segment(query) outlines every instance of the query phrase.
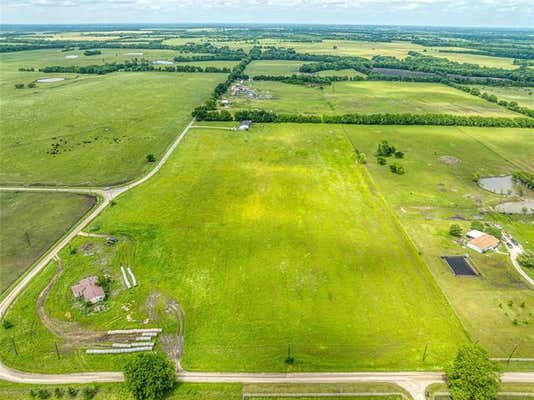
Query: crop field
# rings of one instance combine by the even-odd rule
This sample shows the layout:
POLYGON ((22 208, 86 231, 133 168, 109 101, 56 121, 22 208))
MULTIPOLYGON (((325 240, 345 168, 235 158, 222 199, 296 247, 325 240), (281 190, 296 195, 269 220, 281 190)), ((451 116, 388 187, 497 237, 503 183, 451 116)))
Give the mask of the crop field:
MULTIPOLYGON (((399 161, 406 169, 406 174, 400 177, 390 172, 387 166, 379 166, 373 158, 366 164, 373 178, 419 250, 440 286, 458 314, 473 340, 479 340, 495 357, 507 357, 517 344, 516 357, 530 357, 534 356, 534 321, 529 311, 534 303, 534 295, 514 270, 507 255, 494 253, 481 255, 458 245, 447 232, 451 224, 458 223, 467 231, 471 221, 481 218, 479 208, 494 205, 505 200, 506 196, 496 195, 482 189, 472 181, 473 173, 488 176, 506 174, 518 169, 518 165, 530 171, 534 170, 534 158, 527 156, 534 154, 534 130, 444 127, 364 127, 347 126, 342 128, 351 138, 356 148, 371 155, 376 147, 377 138, 386 140, 406 153, 405 158, 399 161), (478 278, 456 278, 439 257, 443 255, 459 255, 469 253, 473 264, 482 275, 478 278), (453 165, 441 161, 445 155, 459 160, 453 165)), ((483 220, 500 222, 526 246, 532 248, 532 217, 511 218, 490 213, 482 216, 483 220)))
POLYGON ((530 108, 534 110, 534 88, 530 87, 516 87, 512 86, 506 87, 493 86, 473 85, 469 85, 472 87, 476 87, 482 92, 486 92, 489 94, 493 94, 497 96, 499 100, 505 100, 510 102, 515 101, 521 106, 530 108))
POLYGON ((94 205, 95 201, 93 197, 68 193, 7 192, 0 192, 0 283, 0 294, 34 262, 71 226, 94 205))
POLYGON ((357 81, 351 82, 335 82, 322 88, 287 84, 279 82, 257 81, 246 85, 258 93, 258 98, 251 98, 243 96, 230 96, 230 109, 263 109, 283 113, 324 114, 335 114, 358 113, 362 114, 383 113, 434 113, 494 116, 521 116, 502 107, 445 85, 429 83, 357 81))
MULTIPOLYGON (((362 168, 354 165, 351 147, 343 132, 320 126, 274 125, 256 127, 253 133, 238 135, 232 132, 194 129, 154 180, 118 199, 116 204, 93 223, 92 230, 129 237, 136 245, 131 262, 141 285, 133 291, 119 293, 104 314, 84 317, 72 311, 71 320, 91 329, 131 326, 122 310, 122 305, 131 303, 133 319, 142 320, 148 295, 158 292, 174 298, 183 309, 187 320, 183 366, 190 370, 278 371, 287 369, 284 360, 289 344, 297 360, 292 370, 337 370, 435 368, 444 366, 466 337, 425 266, 400 229, 362 168), (429 349, 427 359, 422 362, 422 353, 428 343, 429 349)), ((81 250, 72 256, 66 249, 62 254, 67 272, 52 291, 46 307, 58 320, 73 309, 68 294, 70 284, 90 267, 81 250)), ((64 361, 49 361, 48 369, 64 369, 64 361)), ((83 249, 81 238, 72 245, 83 249)), ((24 364, 29 369, 43 368, 24 364)), ((10 318, 23 318, 14 313, 10 318)))
POLYGON ((0 182, 15 184, 105 185, 131 180, 151 167, 144 157, 151 152, 159 157, 190 119, 190 113, 193 108, 207 99, 216 84, 224 79, 225 74, 190 74, 146 72, 119 73, 100 75, 49 74, 49 77, 65 77, 64 81, 52 83, 38 83, 36 88, 15 89, 14 84, 18 82, 28 83, 43 76, 39 72, 16 72, 3 73, 2 84, 3 97, 1 102, 3 118, 0 125, 3 135, 0 147, 0 182))

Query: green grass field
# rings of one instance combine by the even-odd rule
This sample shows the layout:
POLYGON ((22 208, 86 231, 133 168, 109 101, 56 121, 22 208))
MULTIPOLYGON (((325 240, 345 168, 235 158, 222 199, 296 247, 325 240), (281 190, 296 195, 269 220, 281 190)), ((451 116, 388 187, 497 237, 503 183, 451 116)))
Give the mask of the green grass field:
POLYGON ((529 241, 524 245, 532 246, 532 217, 507 217, 481 213, 480 210, 488 210, 490 206, 506 200, 506 196, 496 195, 481 189, 472 180, 473 172, 485 176, 507 174, 519 168, 534 171, 534 130, 439 127, 347 126, 341 128, 351 137, 356 147, 370 155, 375 151, 377 140, 385 139, 406 153, 405 159, 399 161, 408 171, 400 177, 390 172, 387 166, 379 166, 372 157, 367 166, 378 186, 413 240, 436 279, 473 339, 478 340, 496 357, 507 357, 518 344, 515 357, 534 357, 534 319, 529 311, 534 303, 534 295, 515 271, 506 255, 491 253, 481 255, 457 244, 448 233, 451 223, 459 223, 467 231, 471 221, 481 218, 489 222, 499 222, 522 242, 529 241), (479 279, 457 279, 439 257, 443 255, 467 254, 471 256, 473 263, 482 275, 479 279), (448 165, 439 159, 444 156, 456 157, 459 161, 456 165, 448 165))
POLYGON ((53 83, 38 83, 35 89, 14 89, 14 83, 21 81, 27 83, 43 75, 39 73, 27 73, 10 70, 1 76, 3 94, 1 104, 3 117, 0 126, 3 133, 0 145, 0 182, 12 184, 105 185, 131 180, 153 166, 146 162, 145 155, 152 153, 159 157, 190 120, 192 109, 208 97, 216 84, 224 79, 225 74, 185 74, 148 72, 144 73, 117 73, 100 76, 76 76, 72 74, 49 74, 64 77, 65 81, 53 83))
MULTIPOLYGON (((117 204, 94 222, 93 227, 102 232, 129 236, 136 243, 132 263, 140 284, 134 291, 118 293, 107 313, 83 318, 72 312, 73 320, 89 328, 129 326, 121 305, 134 300, 134 318, 141 321, 147 297, 156 291, 176 299, 184 310, 187 322, 183 366, 191 370, 279 371, 287 369, 284 360, 289 344, 298 362, 289 370, 344 370, 434 368, 443 367, 466 337, 426 268, 399 228, 363 169, 353 163, 351 146, 341 131, 332 132, 322 126, 256 126, 253 132, 238 135, 233 132, 193 129, 156 179, 116 200, 117 204), (422 354, 427 343, 429 347, 427 359, 422 362, 422 354), (156 189, 158 197, 150 195, 156 189)), ((51 314, 59 318, 72 309, 67 292, 69 283, 92 270, 76 258, 83 257, 82 251, 73 256, 64 251, 66 270, 65 281, 54 288, 47 306, 51 314)), ((49 368, 62 368, 57 361, 50 360, 49 368)))
MULTIPOLYGON (((299 61, 273 60, 260 60, 251 62, 247 67, 245 73, 252 77, 258 75, 286 75, 299 74, 299 67, 306 62, 299 61)), ((351 69, 347 69, 339 71, 331 70, 321 71, 315 74, 319 76, 363 76, 363 74, 351 69)))
POLYGON ((358 113, 362 114, 383 113, 443 113, 450 114, 517 117, 520 115, 504 108, 448 86, 432 83, 384 82, 336 82, 323 88, 292 85, 279 82, 258 81, 246 84, 262 95, 273 96, 269 98, 250 98, 243 96, 228 96, 231 102, 230 109, 253 109, 258 108, 283 113, 324 114, 335 114, 358 113))
MULTIPOLYGON (((92 400, 134 400, 133 396, 129 393, 124 383, 112 383, 88 385, 81 385, 77 384, 69 385, 29 385, 9 383, 4 381, 0 381, 0 397, 12 400, 25 400, 32 398, 30 394, 30 390, 36 391, 40 389, 48 390, 51 395, 51 398, 55 398, 55 388, 65 391, 63 398, 72 399, 66 392, 69 387, 77 389, 78 393, 74 399, 83 399, 83 388, 97 388, 97 393, 92 400)), ((242 400, 242 387, 238 384, 205 384, 188 383, 180 384, 165 400, 242 400)))
POLYGON ((50 246, 95 204, 95 199, 89 196, 66 193, 9 192, 0 192, 0 283, 0 294, 45 252, 50 246))
POLYGON ((534 109, 534 89, 529 87, 517 87, 511 86, 507 87, 491 86, 475 85, 471 85, 471 87, 476 87, 482 92, 486 92, 497 96, 499 100, 513 101, 517 102, 521 106, 526 107, 534 109))

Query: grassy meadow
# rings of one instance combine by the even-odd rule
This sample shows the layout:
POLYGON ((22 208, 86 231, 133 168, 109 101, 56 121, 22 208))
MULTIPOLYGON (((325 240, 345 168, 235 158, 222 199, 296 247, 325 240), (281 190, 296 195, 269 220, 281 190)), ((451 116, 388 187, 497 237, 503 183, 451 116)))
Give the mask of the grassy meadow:
POLYGON ((190 111, 208 97, 216 84, 224 79, 225 74, 189 74, 145 72, 119 73, 100 75, 48 74, 52 76, 65 77, 64 81, 52 83, 38 83, 36 88, 14 89, 14 83, 21 82, 28 83, 43 76, 39 73, 20 72, 11 70, 1 77, 2 96, 1 103, 3 117, 0 126, 3 133, 0 145, 0 183, 11 184, 84 185, 89 186, 115 184, 133 179, 151 167, 144 157, 151 152, 158 158, 191 118, 190 111))
POLYGON ((12 283, 31 265, 60 237, 90 209, 95 203, 95 199, 90 196, 67 193, 8 192, 0 192, 0 294, 12 283))
MULTIPOLYGON (((119 198, 89 229, 129 238, 136 245, 129 259, 140 286, 128 292, 117 289, 106 311, 85 316, 73 311, 68 284, 99 268, 116 270, 114 256, 94 251, 94 260, 84 250, 87 238, 76 239, 72 246, 79 250, 73 254, 67 249, 61 253, 66 269, 45 305, 52 316, 66 321, 67 312, 71 321, 89 329, 110 329, 134 326, 140 322, 128 322, 122 305, 128 306, 135 321, 145 320, 148 296, 156 292, 179 301, 186 317, 185 353, 181 364, 188 370, 249 371, 317 371, 387 369, 432 369, 444 367, 467 337, 427 269, 383 201, 379 190, 371 183, 364 167, 355 165, 351 146, 343 131, 335 127, 296 125, 258 125, 250 132, 237 134, 232 131, 193 129, 156 178, 119 198), (297 363, 289 368, 284 362, 289 344, 297 363), (423 361, 424 346, 428 345, 428 353, 423 361)), ((98 369, 116 367, 122 360, 90 357, 75 350, 56 361, 52 352, 45 366, 48 371, 65 370, 69 361, 77 368, 98 369)), ((33 370, 45 368, 13 355, 4 337, 2 356, 10 366, 33 370)), ((13 334, 25 335, 32 323, 16 306, 7 317, 14 320, 13 334)), ((49 271, 31 285, 42 286, 54 271, 49 271)), ((35 345, 25 339, 24 352, 31 354, 35 345)), ((31 289, 17 304, 31 303, 31 289)), ((39 342, 53 344, 54 337, 43 335, 39 342)))
POLYGON ((478 88, 481 92, 485 92, 496 95, 499 100, 505 100, 510 102, 515 101, 521 106, 530 108, 534 110, 534 88, 528 87, 519 87, 511 86, 505 87, 493 86, 473 85, 469 86, 478 88))
MULTIPOLYGON (((287 75, 300 74, 299 67, 306 62, 300 61, 274 60, 258 60, 250 63, 244 72, 251 77, 258 75, 268 75, 283 76, 287 75)), ((363 76, 363 74, 352 69, 339 70, 341 71, 331 70, 327 70, 318 72, 312 75, 323 76, 363 76)))
POLYGON ((437 113, 467 115, 498 116, 519 117, 520 115, 497 105, 445 85, 432 83, 358 81, 351 81, 335 82, 322 88, 287 84, 279 82, 264 81, 248 82, 249 87, 265 97, 251 98, 243 95, 235 96, 229 96, 231 109, 264 109, 281 113, 324 114, 335 114, 358 113, 362 114, 385 113, 437 113))
POLYGON ((480 211, 491 211, 491 206, 507 200, 507 196, 493 194, 480 188, 471 180, 474 173, 484 176, 508 174, 520 167, 530 171, 534 171, 534 130, 444 127, 348 126, 340 128, 348 134, 356 147, 370 155, 375 151, 377 140, 387 140, 405 153, 405 159, 395 161, 405 166, 407 173, 400 177, 390 172, 387 166, 379 166, 372 157, 366 165, 377 185, 421 253, 426 263, 472 338, 479 341, 496 357, 507 357, 517 344, 516 357, 532 357, 534 353, 534 320, 530 311, 534 302, 534 294, 514 270, 507 255, 492 252, 482 255, 459 245, 447 231, 452 223, 459 223, 467 232, 471 221, 479 220, 500 223, 520 240, 532 241, 532 218, 498 216, 480 211), (481 275, 477 278, 456 278, 439 256, 467 254, 481 275), (459 161, 453 165, 442 162, 444 156, 454 157, 459 161))

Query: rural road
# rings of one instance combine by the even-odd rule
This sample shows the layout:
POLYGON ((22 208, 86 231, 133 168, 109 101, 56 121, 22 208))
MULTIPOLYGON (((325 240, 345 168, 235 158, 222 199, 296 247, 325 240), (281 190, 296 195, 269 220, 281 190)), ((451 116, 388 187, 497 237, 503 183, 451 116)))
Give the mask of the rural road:
POLYGON ((523 250, 521 246, 513 244, 511 241, 508 241, 512 247, 509 250, 510 258, 513 265, 516 270, 531 287, 534 287, 534 279, 531 278, 521 266, 517 260, 517 259, 519 255, 523 250))
MULTIPOLYGON (((399 372, 311 373, 250 373, 194 372, 180 371, 177 378, 182 382, 217 383, 338 383, 361 382, 386 382, 396 384, 408 391, 417 400, 425 400, 425 389, 432 383, 444 382, 444 375, 439 372, 399 372)), ((194 118, 175 140, 152 170, 138 180, 123 186, 101 189, 75 188, 17 187, 0 187, 0 190, 21 191, 47 191, 85 193, 91 193, 99 196, 101 200, 97 207, 86 216, 66 235, 50 249, 46 255, 37 262, 34 266, 11 290, 0 302, 0 317, 4 316, 17 297, 37 274, 44 269, 69 242, 77 235, 83 233, 83 229, 104 210, 114 198, 135 187, 147 181, 159 171, 188 132, 194 126, 194 118)), ((0 379, 12 382, 31 384, 63 384, 105 382, 119 382, 124 380, 122 372, 96 372, 61 374, 46 374, 17 371, 6 366, 0 362, 0 379)), ((534 383, 534 372, 532 373, 503 373, 502 382, 534 383)))

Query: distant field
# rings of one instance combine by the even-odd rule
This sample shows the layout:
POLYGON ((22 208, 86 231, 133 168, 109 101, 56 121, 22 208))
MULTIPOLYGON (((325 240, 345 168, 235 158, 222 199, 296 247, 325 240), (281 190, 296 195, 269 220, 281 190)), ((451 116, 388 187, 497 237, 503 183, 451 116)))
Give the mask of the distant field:
POLYGON ((117 73, 99 76, 95 75, 49 74, 48 77, 65 77, 65 81, 53 83, 38 83, 35 89, 15 89, 14 84, 18 82, 28 83, 44 75, 39 73, 14 72, 10 70, 1 77, 3 95, 1 100, 2 118, 0 125, 3 135, 0 145, 0 183, 31 184, 100 185, 117 183, 132 179, 151 167, 144 157, 151 152, 158 158, 190 119, 192 109, 208 97, 217 83, 225 78, 225 74, 188 74, 147 72, 143 73, 117 73))
POLYGON ((336 82, 323 88, 324 89, 274 82, 258 81, 247 84, 261 95, 272 96, 272 98, 254 99, 243 96, 228 96, 231 102, 231 108, 236 109, 259 108, 284 113, 329 114, 359 113, 363 114, 380 113, 439 113, 493 116, 520 116, 504 108, 445 85, 430 83, 387 82, 336 82))
MULTIPOLYGON (((306 62, 299 61, 271 60, 261 60, 259 61, 254 61, 247 66, 245 73, 252 77, 258 75, 269 75, 282 76, 286 75, 299 74, 299 67, 306 62)), ((351 76, 364 75, 352 69, 347 69, 345 70, 337 71, 333 70, 321 71, 315 74, 319 76, 351 76)))
POLYGON ((438 48, 433 48, 429 47, 431 48, 427 48, 427 54, 437 57, 446 58, 452 61, 463 63, 477 64, 483 66, 497 68, 512 69, 516 69, 519 67, 513 64, 513 58, 497 57, 490 56, 469 54, 457 52, 458 53, 448 53, 440 52, 438 48))
POLYGON ((66 193, 9 192, 0 192, 0 294, 4 290, 34 262, 60 237, 95 204, 95 199, 89 196, 66 193))
POLYGON ((513 101, 517 102, 521 106, 527 107, 533 109, 534 109, 534 88, 530 87, 516 87, 510 86, 506 87, 492 86, 475 85, 471 85, 471 87, 476 87, 482 92, 486 92, 497 96, 499 100, 513 101))

